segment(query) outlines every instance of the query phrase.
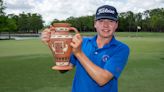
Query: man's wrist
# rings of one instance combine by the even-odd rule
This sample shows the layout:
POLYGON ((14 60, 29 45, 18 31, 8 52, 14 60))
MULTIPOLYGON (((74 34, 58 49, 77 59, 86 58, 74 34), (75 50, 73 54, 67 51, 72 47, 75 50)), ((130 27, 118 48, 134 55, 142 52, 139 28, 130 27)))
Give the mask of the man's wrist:
POLYGON ((83 52, 82 51, 79 51, 73 54, 77 57, 83 56, 82 55, 83 52))

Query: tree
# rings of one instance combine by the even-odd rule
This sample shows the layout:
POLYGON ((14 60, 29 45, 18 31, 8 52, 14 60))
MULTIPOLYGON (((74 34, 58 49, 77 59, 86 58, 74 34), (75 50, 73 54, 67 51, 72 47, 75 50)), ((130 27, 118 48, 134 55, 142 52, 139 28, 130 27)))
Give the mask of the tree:
POLYGON ((0 0, 0 32, 4 31, 5 29, 5 25, 7 17, 6 19, 4 11, 5 8, 3 4, 4 4, 2 0, 0 0))
POLYGON ((149 14, 150 14, 150 25, 153 30, 153 31, 157 32, 161 32, 163 30, 164 26, 164 8, 159 9, 158 7, 157 9, 155 9, 151 10, 149 14))
POLYGON ((29 19, 30 23, 29 21, 30 25, 30 30, 31 30, 36 33, 38 33, 38 30, 42 28, 43 28, 43 23, 41 15, 36 14, 32 14, 31 18, 30 16, 29 19))
POLYGON ((142 13, 138 13, 134 15, 135 17, 135 23, 136 29, 139 25, 141 28, 142 24, 142 13))
POLYGON ((134 13, 130 11, 128 11, 127 14, 127 18, 126 18, 128 22, 129 28, 129 32, 134 31, 135 27, 134 25, 135 23, 134 13))
POLYGON ((142 15, 143 19, 142 20, 142 30, 147 32, 151 32, 150 23, 150 17, 149 12, 151 11, 147 10, 143 12, 142 15))
POLYGON ((0 20, 1 18, 0 23, 0 31, 7 32, 9 33, 9 39, 11 39, 10 33, 16 30, 17 28, 17 26, 15 20, 11 19, 13 18, 8 18, 8 16, 0 16, 0 20))
POLYGON ((5 31, 9 33, 9 40, 11 38, 10 34, 11 32, 16 30, 17 28, 16 21, 11 18, 10 16, 6 16, 4 12, 5 6, 4 7, 3 2, 4 1, 0 0, 0 32, 5 31))
POLYGON ((9 39, 11 39, 10 33, 16 30, 17 28, 17 26, 15 20, 11 18, 8 18, 7 21, 7 30, 9 33, 9 39))
POLYGON ((1 15, 0 18, 0 32, 8 30, 7 29, 7 25, 5 24, 9 23, 7 21, 7 17, 3 15, 1 15))
MULTIPOLYGON (((142 13, 140 12, 138 13, 134 13, 131 11, 119 13, 119 22, 118 31, 125 32, 125 31, 134 32, 138 31, 137 28, 137 26, 142 28, 142 31, 151 32, 164 32, 164 8, 159 9, 147 10, 142 13)), ((69 22, 68 23, 72 24, 72 26, 76 27, 79 31, 83 32, 84 30, 84 32, 89 31, 93 31, 94 29, 93 25, 94 21, 94 16, 96 15, 91 15, 93 16, 86 16, 76 17, 72 17, 72 16, 66 19, 67 20, 62 20, 62 21, 57 19, 53 19, 55 20, 51 23, 65 22, 69 22)))
POLYGON ((18 30, 21 32, 28 32, 29 30, 28 31, 28 26, 29 22, 28 24, 28 18, 26 14, 24 13, 20 14, 19 13, 18 22, 18 30))
POLYGON ((127 21, 127 17, 128 17, 126 12, 123 12, 119 14, 119 22, 118 31, 125 32, 123 31, 128 31, 129 29, 128 30, 129 26, 128 28, 129 25, 127 21))
POLYGON ((8 14, 8 18, 9 18, 13 20, 15 24, 13 25, 16 25, 16 30, 15 28, 14 32, 18 32, 18 15, 10 14, 8 14))
POLYGON ((24 32, 29 33, 30 32, 34 33, 38 33, 38 30, 43 28, 43 23, 42 16, 38 14, 34 13, 33 14, 29 13, 26 14, 24 13, 21 14, 20 13, 18 17, 15 16, 14 18, 17 22, 19 32, 24 32))
POLYGON ((4 11, 5 7, 3 1, 4 0, 0 0, 0 16, 5 15, 4 11))

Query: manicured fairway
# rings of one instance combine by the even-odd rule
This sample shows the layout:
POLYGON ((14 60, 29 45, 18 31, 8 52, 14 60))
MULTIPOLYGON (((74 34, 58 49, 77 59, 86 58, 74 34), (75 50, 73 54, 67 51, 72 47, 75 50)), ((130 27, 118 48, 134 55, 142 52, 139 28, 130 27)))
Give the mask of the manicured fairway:
MULTIPOLYGON (((0 40, 0 92, 70 92, 71 90, 72 82, 75 70, 70 71, 64 74, 61 74, 57 71, 50 70, 54 64, 51 52, 50 51, 47 46, 42 43, 39 39, 32 39, 30 40, 0 40)), ((116 38, 128 44, 131 50, 129 59, 128 64, 120 77, 119 82, 119 92, 164 92, 164 33, 137 33, 139 34, 131 33, 118 33, 116 38)))

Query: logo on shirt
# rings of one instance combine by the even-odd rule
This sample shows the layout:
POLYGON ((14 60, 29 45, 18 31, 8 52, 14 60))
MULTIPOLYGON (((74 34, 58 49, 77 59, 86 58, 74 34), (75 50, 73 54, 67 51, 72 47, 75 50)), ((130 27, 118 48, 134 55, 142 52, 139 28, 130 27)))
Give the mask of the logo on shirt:
POLYGON ((108 60, 109 60, 109 55, 103 55, 102 57, 102 61, 105 62, 108 60))

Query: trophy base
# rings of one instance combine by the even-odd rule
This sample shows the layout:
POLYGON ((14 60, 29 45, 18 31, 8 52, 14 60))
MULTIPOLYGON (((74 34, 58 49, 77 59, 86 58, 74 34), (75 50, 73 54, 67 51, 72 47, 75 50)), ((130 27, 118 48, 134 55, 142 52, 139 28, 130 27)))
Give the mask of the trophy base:
POLYGON ((55 70, 70 70, 74 67, 70 66, 53 66, 52 69, 55 70))

